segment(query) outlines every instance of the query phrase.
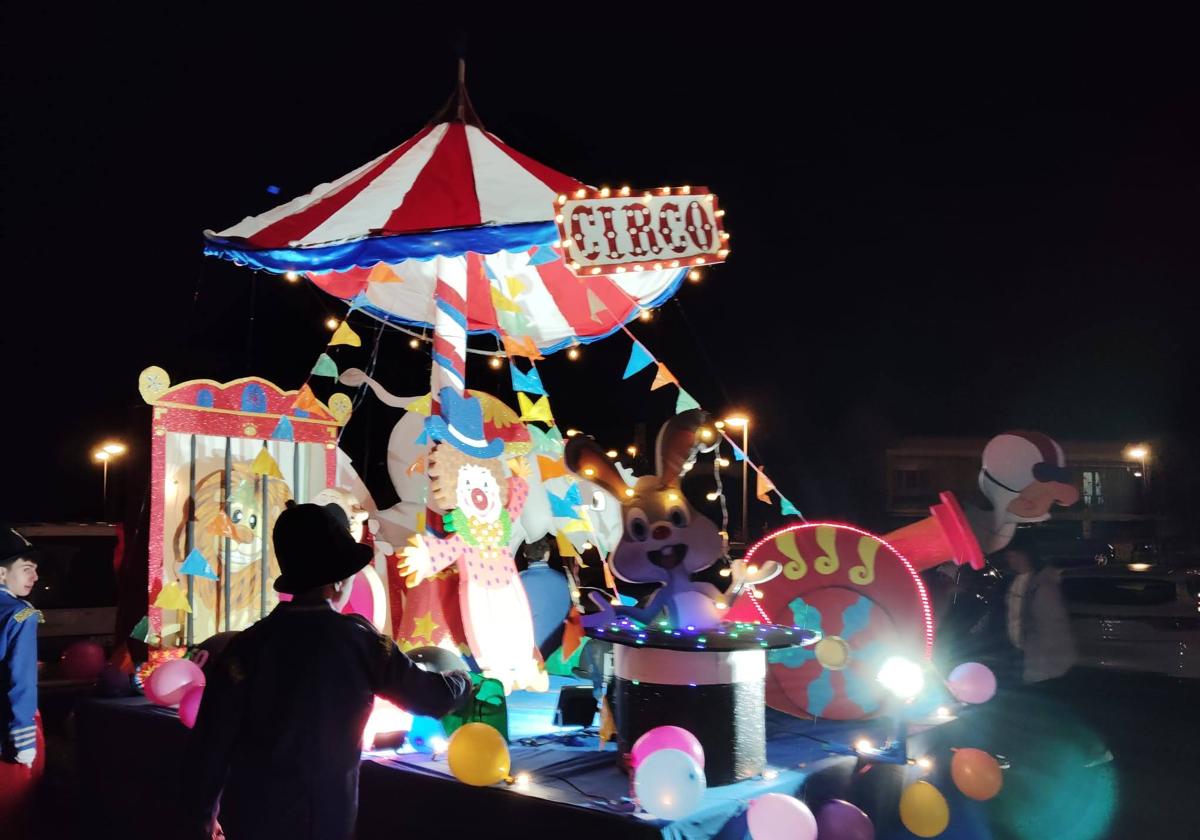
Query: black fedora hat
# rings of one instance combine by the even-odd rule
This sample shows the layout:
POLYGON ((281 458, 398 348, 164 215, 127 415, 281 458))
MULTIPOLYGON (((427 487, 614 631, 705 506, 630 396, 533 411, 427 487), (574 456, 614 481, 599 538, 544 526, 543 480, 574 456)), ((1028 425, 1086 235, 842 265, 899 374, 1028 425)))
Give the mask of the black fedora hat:
POLYGON ((11 559, 22 556, 35 560, 40 552, 22 535, 12 527, 5 525, 0 525, 0 562, 5 562, 11 559))
POLYGON ((356 542, 348 531, 345 516, 335 505, 297 504, 289 502, 287 508, 279 515, 273 530, 273 543, 281 573, 274 582, 274 589, 281 593, 295 594, 352 577, 372 561, 373 550, 370 546, 356 542))

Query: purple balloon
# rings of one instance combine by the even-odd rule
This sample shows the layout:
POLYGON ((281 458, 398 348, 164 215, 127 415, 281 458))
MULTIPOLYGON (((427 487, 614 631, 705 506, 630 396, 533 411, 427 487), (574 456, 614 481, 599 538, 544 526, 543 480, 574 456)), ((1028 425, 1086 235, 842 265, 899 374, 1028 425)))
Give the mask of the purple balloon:
POLYGON ((959 665, 952 670, 947 680, 948 687, 952 695, 962 703, 979 704, 989 701, 996 692, 997 683, 995 676, 987 666, 973 661, 959 665))
POLYGON ((819 840, 874 840, 875 832, 873 824, 869 817, 857 807, 846 801, 834 799, 825 803, 816 813, 816 820, 819 840))
POLYGON ((700 768, 704 769, 704 751, 698 739, 687 730, 676 726, 664 725, 649 730, 636 740, 632 748, 630 758, 631 769, 636 769, 645 758, 656 751, 664 749, 674 749, 679 750, 692 757, 700 768))

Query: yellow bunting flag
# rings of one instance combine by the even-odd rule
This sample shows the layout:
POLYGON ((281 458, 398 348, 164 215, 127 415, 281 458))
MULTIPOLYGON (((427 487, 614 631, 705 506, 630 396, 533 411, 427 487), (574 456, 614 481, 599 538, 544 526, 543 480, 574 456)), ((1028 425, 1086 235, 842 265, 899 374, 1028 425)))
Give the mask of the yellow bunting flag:
POLYGON ((368 282, 373 283, 399 283, 404 281, 398 274, 397 275, 390 265, 380 262, 373 267, 368 277, 368 282))
POLYGON ((519 338, 509 335, 504 335, 502 339, 505 353, 510 356, 518 356, 528 358, 536 361, 544 358, 531 337, 527 336, 519 338))
POLYGON ((560 557, 578 557, 578 554, 570 540, 561 530, 556 533, 556 539, 558 550, 560 557))
POLYGON ((770 504, 770 500, 768 493, 776 489, 774 484, 765 474, 761 469, 757 469, 757 476, 756 496, 762 502, 770 504))
POLYGON ((665 365, 659 362, 657 368, 657 372, 654 380, 651 386, 651 390, 656 390, 669 384, 679 385, 677 378, 669 371, 665 365))
POLYGON ((416 527, 415 532, 420 534, 425 532, 426 528, 426 510, 421 510, 417 512, 416 523, 416 527))
POLYGON ((538 455, 538 461, 539 471, 543 481, 568 475, 564 462, 560 459, 553 459, 538 455))
POLYGON ((536 402, 532 402, 526 394, 520 391, 517 395, 520 411, 520 420, 528 422, 537 421, 553 426, 554 422, 549 401, 547 396, 540 397, 536 402))
POLYGON ((186 596, 177 583, 171 582, 162 589, 154 602, 153 606, 168 610, 182 610, 186 612, 191 612, 186 596))
POLYGON ((563 528, 563 533, 591 533, 592 530, 588 522, 581 519, 573 519, 567 521, 563 528))
POLYGON ((513 276, 506 277, 509 297, 515 299, 524 292, 527 291, 527 287, 519 277, 513 276))
POLYGON ((503 311, 513 313, 520 313, 521 309, 514 302, 510 300, 498 289, 491 287, 490 293, 493 306, 496 311, 503 311))
POLYGON ((409 403, 405 408, 406 411, 417 413, 423 416, 429 416, 432 408, 432 400, 431 395, 427 394, 409 403))
POLYGON ((251 466, 251 472, 256 475, 265 475, 274 478, 283 479, 283 475, 276 460, 272 457, 268 449, 264 446, 256 457, 251 466))
POLYGON ((346 345, 356 347, 360 347, 362 344, 361 338, 349 326, 347 322, 342 321, 337 328, 329 342, 329 346, 346 345))

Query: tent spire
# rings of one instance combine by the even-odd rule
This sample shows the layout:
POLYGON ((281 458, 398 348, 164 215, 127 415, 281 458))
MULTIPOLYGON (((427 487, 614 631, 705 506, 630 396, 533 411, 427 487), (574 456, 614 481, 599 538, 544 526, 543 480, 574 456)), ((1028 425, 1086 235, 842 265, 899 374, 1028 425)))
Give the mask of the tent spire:
POLYGON ((474 110, 468 95, 465 82, 466 70, 465 58, 459 57, 456 89, 449 99, 430 121, 430 125, 446 122, 451 122, 470 125, 483 129, 483 125, 474 110))

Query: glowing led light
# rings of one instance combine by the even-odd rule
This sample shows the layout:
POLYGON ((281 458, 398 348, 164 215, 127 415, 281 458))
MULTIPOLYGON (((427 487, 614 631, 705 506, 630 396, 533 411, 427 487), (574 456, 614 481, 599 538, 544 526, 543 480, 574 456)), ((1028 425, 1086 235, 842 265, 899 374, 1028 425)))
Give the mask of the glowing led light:
POLYGON ((922 769, 927 771, 933 768, 933 764, 932 760, 929 756, 924 756, 917 759, 915 764, 922 769))
POLYGON ((640 312, 639 316, 640 320, 646 322, 651 320, 653 316, 650 310, 645 310, 645 309, 640 312))
POLYGON ((699 433, 702 440, 706 441, 711 441, 714 437, 714 432, 710 429, 706 428, 702 428, 699 433))
POLYGON ((620 189, 620 196, 628 196, 630 193, 630 187, 626 186, 622 186, 620 189))
POLYGON ((701 272, 696 269, 691 269, 688 274, 688 279, 692 282, 699 282, 702 276, 701 272))
POLYGON ((854 743, 855 750, 859 752, 867 752, 873 750, 874 748, 873 742, 865 738, 861 738, 854 743))
POLYGON ((885 660, 878 673, 877 680, 886 688, 900 699, 911 699, 921 692, 924 686, 924 676, 920 665, 905 657, 893 656, 885 660))
POLYGON ((721 249, 717 251, 717 256, 722 259, 727 257, 730 252, 729 249, 721 249))
POLYGON ((720 457, 716 459, 717 465, 721 467, 727 467, 730 465, 730 461, 726 458, 720 457))
POLYGON ((709 501, 716 501, 720 496, 719 492, 714 491, 706 494, 706 499, 709 501))
POLYGON ((329 331, 333 331, 337 329, 339 325, 338 319, 331 317, 326 320, 325 325, 329 331))
POLYGON ((939 718, 946 718, 950 716, 950 711, 948 707, 943 706, 937 708, 936 713, 939 718))
POLYGON ((621 602, 619 598, 614 596, 609 602, 614 606, 620 606, 621 602))
POLYGON ((430 739, 429 744, 435 755, 445 752, 448 746, 448 743, 446 739, 440 736, 435 736, 430 739))
POLYGON ((583 470, 585 476, 590 478, 596 476, 596 469, 588 467, 583 470))
POLYGON ((586 190, 581 188, 576 191, 575 196, 577 198, 584 198, 586 195, 586 190))
POLYGON ((287 271, 285 274, 285 279, 290 282, 297 282, 299 279, 299 274, 294 271, 287 271))
POLYGON ((564 204, 569 198, 564 194, 558 194, 557 200, 559 204, 564 204))
POLYGON ((609 197, 611 193, 610 189, 607 187, 603 187, 599 192, 600 197, 605 198, 609 197))
POLYGON ((638 450, 635 445, 631 445, 626 448, 626 453, 632 457, 636 457, 638 450))
POLYGON ((635 491, 631 488, 626 488, 624 492, 627 497, 631 498, 635 496, 635 491))
POLYGON ((102 445, 101 449, 105 452, 112 456, 124 454, 127 450, 127 446, 125 444, 118 442, 109 442, 102 445))
POLYGON ((714 215, 719 218, 724 216, 725 214, 725 210, 721 209, 723 210, 719 210, 715 211, 714 215))
POLYGON ((616 273, 621 274, 621 273, 625 273, 626 269, 622 266, 620 266, 616 268, 616 273))
POLYGON ((680 187, 679 192, 685 195, 690 194, 691 188, 687 185, 680 187))
POLYGON ((660 263, 655 263, 653 264, 653 268, 656 272, 657 271, 662 269, 662 264, 660 263))
POLYGON ((719 575, 723 577, 731 577, 731 570, 728 568, 723 568, 719 571, 719 575))
POLYGON ((746 567, 747 574, 752 576, 758 573, 758 569, 757 565, 753 564, 748 564, 746 567))
POLYGON ((410 348, 414 349, 418 349, 420 345, 420 341, 417 337, 410 338, 409 344, 410 348))
POLYGON ((779 774, 777 770, 773 768, 766 768, 762 774, 762 778, 767 781, 773 780, 777 778, 779 774))
POLYGON ((566 437, 573 437, 579 435, 580 431, 578 429, 570 428, 566 431, 566 437))
POLYGON ((519 789, 523 790, 528 789, 531 783, 531 775, 527 772, 519 772, 514 779, 514 786, 519 789))
POLYGON ((595 546, 589 541, 584 541, 581 547, 585 550, 590 550, 595 546))
POLYGON ((500 369, 502 366, 502 361, 501 357, 497 356, 492 356, 489 360, 489 366, 493 369, 500 369))
POLYGON ((574 361, 578 360, 580 356, 580 352, 578 348, 573 346, 567 350, 567 356, 569 360, 574 361))
POLYGON ((99 462, 103 462, 107 461, 111 459, 111 454, 103 450, 98 450, 93 453, 94 459, 99 462))

